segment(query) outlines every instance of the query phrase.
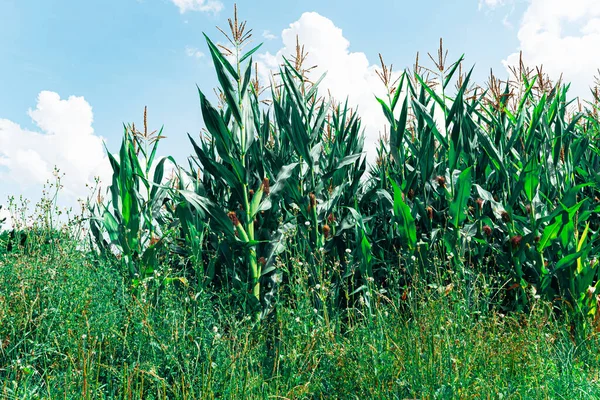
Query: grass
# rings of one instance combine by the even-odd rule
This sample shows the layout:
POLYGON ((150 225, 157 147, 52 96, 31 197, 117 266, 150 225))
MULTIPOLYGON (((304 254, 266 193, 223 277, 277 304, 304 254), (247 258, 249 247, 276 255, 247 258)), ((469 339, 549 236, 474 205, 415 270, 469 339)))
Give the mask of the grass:
MULTIPOLYGON (((76 251, 75 241, 65 238, 58 242, 30 246, 29 252, 8 253, 2 257, 0 267, 0 337, 3 341, 0 356, 0 393, 6 399, 104 398, 129 399, 270 398, 352 398, 360 399, 449 398, 600 398, 600 342, 596 333, 574 343, 566 317, 557 317, 546 302, 537 301, 529 313, 502 314, 489 309, 494 291, 482 279, 456 280, 425 286, 416 286, 396 297, 378 293, 372 312, 358 308, 324 317, 313 310, 308 292, 320 291, 327 302, 327 289, 310 287, 300 281, 291 284, 289 292, 277 299, 276 311, 259 325, 249 317, 238 318, 227 293, 195 293, 183 282, 147 292, 147 297, 138 300, 125 289, 124 281, 109 264, 76 251)), ((308 266, 295 264, 291 267, 301 270, 308 266)))

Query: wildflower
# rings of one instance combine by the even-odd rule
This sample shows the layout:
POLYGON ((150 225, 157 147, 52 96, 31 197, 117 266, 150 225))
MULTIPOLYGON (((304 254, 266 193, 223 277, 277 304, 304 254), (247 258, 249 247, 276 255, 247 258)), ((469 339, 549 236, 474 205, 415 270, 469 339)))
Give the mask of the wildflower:
POLYGON ((348 255, 349 254, 353 251, 349 248, 346 248, 345 251, 348 255))
POLYGON ((296 317, 295 320, 298 324, 300 322, 300 318, 298 317, 296 317))
POLYGON ((372 283, 373 281, 374 283, 374 278, 372 277, 367 277, 366 279, 367 281, 372 283))
POLYGON ((215 326, 214 325, 212 329, 213 333, 217 334, 216 333, 218 332, 218 328, 215 326))
POLYGON ((275 273, 277 274, 273 274, 272 278, 271 276, 272 281, 276 284, 278 284, 282 282, 282 275, 279 273, 275 273))
POLYGON ((316 290, 320 290, 321 289, 321 285, 320 284, 316 284, 315 287, 316 290))
POLYGON ((86 336, 88 335, 84 334, 81 336, 82 340, 84 340, 88 337, 86 336))
POLYGON ((308 221, 305 221, 304 225, 308 227, 309 225, 310 227, 310 221, 306 220, 308 221))
POLYGON ((531 286, 531 292, 534 297, 537 293, 537 288, 535 286, 531 286))
POLYGON ((412 255, 411 258, 411 259, 414 263, 416 260, 416 256, 412 255))

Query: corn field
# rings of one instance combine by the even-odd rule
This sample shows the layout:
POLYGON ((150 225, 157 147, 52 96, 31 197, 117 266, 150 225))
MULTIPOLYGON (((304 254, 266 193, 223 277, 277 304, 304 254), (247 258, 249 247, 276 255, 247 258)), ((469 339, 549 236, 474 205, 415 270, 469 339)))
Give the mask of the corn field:
POLYGON ((155 158, 163 132, 138 131, 133 125, 125 127, 119 155, 110 157, 113 174, 108 190, 89 201, 90 245, 112 260, 140 297, 150 285, 183 284, 197 292, 226 291, 232 295, 245 313, 261 320, 273 311, 273 299, 296 279, 307 279, 310 285, 327 289, 327 296, 316 290, 313 296, 315 311, 324 315, 362 303, 371 308, 375 293, 397 290, 409 296, 413 282, 453 274, 468 282, 481 274, 495 282, 502 310, 526 310, 533 298, 544 298, 566 312, 572 312, 588 324, 597 324, 597 306, 600 194, 598 190, 600 167, 598 101, 583 104, 569 98, 568 85, 552 82, 539 70, 530 70, 522 64, 513 71, 514 78, 504 83, 493 76, 484 88, 472 83, 471 72, 463 73, 463 58, 448 66, 441 45, 434 74, 416 64, 413 70, 395 74, 382 62, 380 76, 388 95, 377 99, 387 120, 386 132, 379 141, 376 164, 367 166, 360 116, 348 105, 325 97, 319 90, 320 79, 309 79, 302 48, 282 65, 267 89, 254 76, 252 56, 260 46, 246 50, 250 33, 235 18, 227 48, 206 39, 219 84, 217 105, 210 102, 203 88, 197 90, 206 131, 199 137, 189 136, 191 153, 188 164, 175 166, 172 176, 165 175, 166 162, 176 164, 172 158, 155 158), (291 269, 290 256, 308 267, 307 274, 291 269))

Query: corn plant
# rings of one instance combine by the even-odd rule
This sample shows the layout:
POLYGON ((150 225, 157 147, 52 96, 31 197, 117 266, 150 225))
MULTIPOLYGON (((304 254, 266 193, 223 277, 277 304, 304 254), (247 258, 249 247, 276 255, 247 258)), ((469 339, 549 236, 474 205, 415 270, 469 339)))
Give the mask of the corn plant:
MULTIPOLYGON (((291 232, 299 234, 295 241, 308 264, 316 266, 316 253, 332 249, 345 256, 346 245, 333 246, 334 238, 341 237, 335 229, 335 218, 343 219, 348 213, 342 207, 355 205, 359 191, 359 181, 365 169, 365 161, 361 160, 362 146, 360 123, 356 115, 351 116, 348 108, 332 110, 330 105, 318 96, 318 82, 312 85, 287 59, 280 72, 281 86, 272 88, 273 118, 270 110, 261 107, 256 86, 251 84, 252 56, 258 46, 243 55, 241 49, 249 36, 244 33, 243 26, 232 23, 231 50, 223 51, 206 38, 221 87, 222 103, 220 111, 210 103, 203 92, 199 90, 201 108, 208 135, 196 140, 190 137, 195 154, 188 174, 193 188, 179 191, 188 204, 181 205, 187 210, 182 222, 187 225, 192 218, 208 222, 210 232, 206 237, 211 253, 219 257, 222 271, 216 271, 214 265, 208 269, 208 281, 219 274, 240 291, 246 289, 251 309, 258 309, 259 302, 268 303, 267 296, 261 295, 261 278, 280 271, 275 271, 276 256, 284 249, 291 232), (235 66, 228 61, 227 53, 234 57, 235 66)), ((323 277, 324 271, 314 270, 312 275, 315 282, 323 277)))
MULTIPOLYGON (((400 85, 406 84, 406 97, 399 102, 399 89, 380 102, 390 125, 389 146, 381 145, 378 164, 370 173, 374 184, 366 198, 380 197, 386 201, 378 209, 365 205, 364 212, 382 215, 382 208, 395 208, 394 219, 401 223, 397 233, 375 231, 378 236, 400 239, 401 257, 404 265, 411 266, 409 257, 415 247, 415 229, 421 235, 415 256, 421 267, 436 256, 447 260, 448 268, 462 270, 479 266, 488 272, 500 272, 507 277, 507 308, 522 308, 536 295, 563 302, 579 313, 595 313, 596 301, 593 295, 598 279, 597 263, 593 255, 597 242, 598 208, 591 199, 597 198, 597 179, 594 173, 598 153, 594 141, 598 131, 593 118, 588 118, 587 124, 581 125, 583 113, 568 113, 567 86, 551 85, 541 76, 520 76, 518 91, 507 82, 503 88, 497 81, 485 92, 468 95, 470 74, 458 76, 460 83, 455 95, 450 97, 446 90, 462 60, 458 60, 441 78, 442 92, 441 96, 418 74, 402 74, 400 85), (443 111, 444 120, 440 127, 434 120, 435 105, 443 111)), ((378 250, 383 260, 394 257, 389 245, 394 241, 374 240, 385 245, 378 250)))
POLYGON ((164 210, 163 205, 169 194, 169 188, 163 185, 165 162, 169 160, 174 161, 171 157, 163 158, 154 165, 158 144, 162 137, 162 131, 147 133, 146 113, 144 113, 144 133, 136 131, 134 125, 125 127, 118 159, 107 151, 113 172, 111 185, 108 189, 109 197, 105 203, 100 191, 95 203, 89 201, 90 217, 90 228, 96 246, 106 254, 114 254, 126 275, 134 287, 160 270, 169 243, 168 230, 169 214, 164 210))
MULTIPOLYGON (((198 88, 205 131, 199 138, 189 137, 193 151, 186 169, 178 168, 173 183, 163 183, 164 158, 153 167, 158 139, 143 142, 133 129, 126 129, 118 159, 110 155, 113 177, 107 204, 101 201, 93 206, 92 231, 96 245, 107 252, 114 250, 132 281, 151 276, 165 256, 179 254, 201 290, 221 289, 231 292, 257 319, 269 312, 279 287, 298 277, 308 276, 310 287, 326 283, 331 296, 329 306, 350 307, 358 297, 370 307, 370 295, 375 286, 390 287, 393 280, 406 290, 415 279, 436 280, 458 273, 465 281, 480 273, 494 277, 502 294, 504 309, 525 309, 539 295, 581 315, 600 315, 597 305, 599 205, 598 101, 575 111, 568 97, 568 85, 551 82, 544 74, 519 66, 511 80, 503 83, 492 75, 485 90, 472 83, 472 71, 462 74, 463 58, 446 66, 446 54, 440 45, 434 80, 416 63, 414 71, 404 71, 396 81, 383 62, 380 74, 388 95, 377 99, 388 122, 388 132, 379 145, 377 162, 367 173, 360 116, 347 104, 319 96, 320 77, 313 82, 305 65, 306 53, 298 43, 295 55, 285 59, 271 82, 269 105, 264 104, 258 79, 252 79, 252 56, 261 46, 245 49, 252 34, 237 18, 237 9, 226 37, 230 45, 217 45, 205 37, 219 83, 217 103, 211 102, 205 92, 198 88), (308 265, 308 272, 293 270, 300 264, 308 265)), ((321 296, 314 295, 315 309, 325 310, 321 296)))

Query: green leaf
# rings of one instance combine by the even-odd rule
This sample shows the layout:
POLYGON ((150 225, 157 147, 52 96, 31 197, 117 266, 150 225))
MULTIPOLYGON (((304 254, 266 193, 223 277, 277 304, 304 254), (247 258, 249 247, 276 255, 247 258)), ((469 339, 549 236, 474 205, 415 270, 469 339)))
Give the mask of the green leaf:
POLYGON ((539 170, 537 162, 533 156, 531 160, 527 165, 523 171, 521 171, 520 177, 523 181, 525 194, 529 202, 531 203, 536 193, 539 182, 539 170))
POLYGON ((577 252, 570 254, 565 257, 562 257, 557 263, 555 267, 552 272, 554 274, 559 271, 569 266, 579 258, 580 258, 583 252, 581 251, 577 251, 577 252))
POLYGON ((392 156, 399 165, 403 164, 403 158, 400 154, 404 155, 403 141, 408 115, 408 96, 403 102, 399 120, 397 122, 395 129, 391 130, 390 141, 390 148, 392 156))
MULTIPOLYGON (((247 58, 251 56, 261 47, 263 43, 261 43, 255 47, 242 56, 240 60, 239 61, 240 64, 244 62, 247 58)), ((252 63, 250 62, 249 64, 251 65, 252 63)))
POLYGON ((454 227, 458 229, 460 225, 466 218, 466 212, 471 189, 472 167, 469 167, 461 172, 455 185, 454 194, 454 198, 450 206, 450 213, 454 227))
POLYGON ((401 76, 397 87, 395 93, 394 91, 394 96, 391 103, 391 107, 392 111, 395 109, 404 85, 404 81, 406 76, 406 72, 404 71, 401 76))
POLYGON ((205 126, 208 131, 214 139, 220 156, 227 160, 231 159, 231 152, 236 150, 234 147, 232 136, 228 128, 220 114, 212 105, 198 87, 198 91, 200 99, 202 114, 205 126))
POLYGON ((240 78, 231 65, 212 44, 208 38, 207 38, 218 79, 224 94, 228 107, 239 126, 243 125, 240 107, 238 101, 234 88, 229 77, 225 73, 225 68, 229 71, 235 81, 239 81, 240 78))
POLYGON ((415 74, 415 75, 421 86, 431 97, 442 109, 445 113, 446 111, 446 105, 443 99, 429 87, 418 74, 415 74))
POLYGON ((459 67, 461 63, 464 59, 464 54, 460 56, 459 60, 454 63, 446 73, 443 85, 444 90, 447 87, 451 80, 458 67, 459 67))
POLYGON ((226 58, 223 56, 218 48, 209 38, 204 32, 203 34, 209 47, 210 52, 214 62, 224 66, 231 75, 234 80, 239 80, 239 76, 236 71, 226 58))
POLYGON ((271 187, 270 194, 272 196, 278 195, 285 187, 287 179, 290 177, 294 169, 299 165, 295 162, 281 167, 277 176, 275 182, 271 187))
POLYGON ((318 87, 321 82, 325 77, 327 73, 328 72, 324 72, 320 77, 311 87, 309 91, 307 93, 305 97, 306 100, 310 99, 317 91, 318 89, 318 87))
POLYGON ((405 240, 409 249, 412 250, 415 248, 417 240, 416 231, 416 226, 415 221, 411 214, 410 209, 404 202, 402 199, 402 192, 400 188, 393 179, 390 178, 390 182, 393 188, 394 196, 393 213, 399 229, 401 237, 405 240))
POLYGON ((396 122, 392 111, 388 106, 385 101, 380 98, 376 96, 375 95, 375 99, 379 102, 386 117, 391 126, 394 126, 396 122))

